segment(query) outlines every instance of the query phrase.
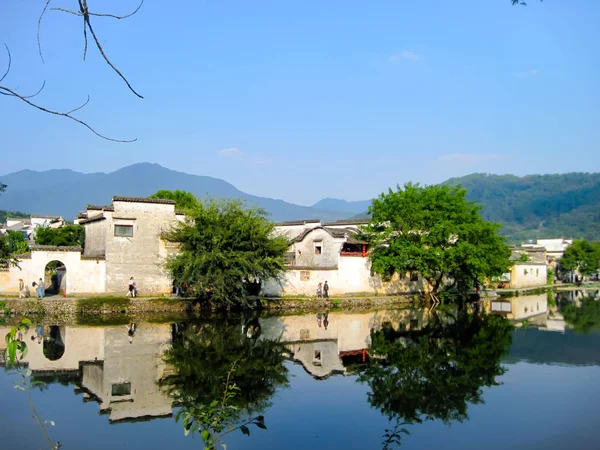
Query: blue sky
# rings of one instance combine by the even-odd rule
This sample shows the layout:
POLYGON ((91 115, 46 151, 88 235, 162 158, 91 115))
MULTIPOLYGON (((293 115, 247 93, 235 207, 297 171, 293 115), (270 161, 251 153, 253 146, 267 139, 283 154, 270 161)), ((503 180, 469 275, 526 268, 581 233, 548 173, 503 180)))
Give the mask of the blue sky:
MULTIPOLYGON (((96 48, 89 46, 87 61, 83 61, 82 23, 78 17, 49 10, 40 28, 45 65, 37 54, 36 24, 45 1, 23 2, 11 0, 0 2, 0 41, 11 47, 13 68, 3 83, 26 93, 34 93, 45 79, 47 88, 37 97, 38 103, 67 111, 91 96, 91 102, 79 115, 102 133, 119 138, 139 138, 133 145, 103 141, 75 123, 40 113, 12 98, 0 96, 0 175, 23 169, 69 168, 83 172, 112 171, 131 163, 148 161, 186 172, 223 178, 249 193, 310 205, 325 196, 354 200, 371 198, 389 187, 408 181, 431 183, 474 172, 529 174, 600 170, 598 143, 600 139, 600 50, 600 2, 593 0, 529 0, 528 7, 512 7, 509 0, 345 1, 181 1, 168 8, 167 3, 148 0, 134 17, 122 21, 95 17, 92 23, 107 53, 145 99, 135 97, 101 59, 96 48)), ((90 10, 123 14, 137 7, 136 1, 89 0, 90 10)), ((53 0, 53 6, 75 8, 76 0, 53 0)))

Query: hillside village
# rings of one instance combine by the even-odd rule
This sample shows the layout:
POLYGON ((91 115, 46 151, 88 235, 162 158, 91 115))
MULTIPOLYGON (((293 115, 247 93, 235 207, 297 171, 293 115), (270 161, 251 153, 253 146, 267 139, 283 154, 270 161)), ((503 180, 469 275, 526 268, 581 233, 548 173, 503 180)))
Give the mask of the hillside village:
MULTIPOLYGON (((83 226, 85 231, 85 247, 55 247, 35 245, 35 232, 41 227, 59 228, 67 224, 61 216, 33 216, 29 219, 7 219, 0 232, 17 231, 22 232, 30 247, 30 252, 19 257, 19 267, 13 266, 0 269, 0 292, 18 294, 19 279, 23 279, 27 287, 40 278, 45 278, 46 289, 63 295, 76 296, 105 294, 124 295, 127 291, 128 281, 133 277, 141 295, 167 295, 174 292, 173 281, 164 268, 165 261, 177 251, 177 244, 167 241, 163 235, 175 224, 186 219, 183 211, 176 210, 174 201, 132 197, 120 197, 114 196, 111 205, 101 206, 90 205, 74 219, 74 223, 83 226), (53 278, 49 278, 46 269, 52 262, 57 262, 60 269, 53 278)), ((343 220, 328 222, 313 219, 275 223, 275 232, 287 238, 290 244, 286 259, 287 270, 281 280, 269 280, 262 285, 261 295, 274 297, 285 296, 314 296, 318 283, 328 283, 330 295, 338 296, 377 295, 394 295, 424 292, 424 282, 418 273, 407 273, 403 277, 395 276, 391 281, 383 281, 380 276, 371 273, 369 258, 369 244, 357 238, 359 227, 368 223, 367 219, 343 220)), ((573 240, 557 238, 524 243, 518 247, 512 247, 511 260, 513 264, 511 271, 503 276, 497 287, 515 289, 545 286, 547 282, 549 270, 556 272, 556 263, 573 240)))

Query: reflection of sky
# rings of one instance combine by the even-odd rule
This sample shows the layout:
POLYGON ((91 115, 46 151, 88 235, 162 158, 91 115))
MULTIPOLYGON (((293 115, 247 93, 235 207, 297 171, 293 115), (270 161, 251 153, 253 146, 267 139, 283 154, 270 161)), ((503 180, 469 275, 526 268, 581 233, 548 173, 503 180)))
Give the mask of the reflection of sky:
MULTIPOLYGON (((404 437, 402 449, 442 448, 453 449, 560 449, 564 448, 597 449, 600 441, 600 427, 596 424, 600 414, 600 365, 570 366, 559 356, 568 353, 588 353, 593 360, 594 347, 588 339, 600 339, 599 335, 580 335, 543 332, 529 329, 515 331, 515 351, 505 361, 508 372, 499 379, 503 385, 484 389, 485 404, 469 406, 470 420, 462 424, 456 423, 449 427, 437 421, 407 427, 412 435, 404 437), (541 342, 546 342, 545 352, 550 355, 549 348, 554 348, 557 357, 545 361, 533 351, 542 348, 541 342)), ((264 414, 268 431, 251 428, 251 438, 235 433, 226 441, 230 450, 279 448, 294 449, 381 449, 382 433, 389 423, 367 403, 368 386, 356 383, 356 377, 335 376, 323 381, 314 380, 299 364, 287 363, 290 370, 290 388, 279 391, 273 400, 273 406, 264 414)), ((145 448, 168 448, 195 449, 202 448, 200 438, 184 438, 182 425, 169 418, 137 423, 109 424, 107 417, 98 414, 98 405, 94 402, 83 403, 81 395, 74 395, 72 386, 53 384, 44 392, 34 391, 34 399, 41 418, 55 420, 56 428, 50 428, 51 436, 61 441, 66 449, 145 448)), ((42 435, 31 415, 25 392, 13 389, 13 378, 0 371, 0 424, 1 448, 29 449, 40 448, 44 445, 42 435)))

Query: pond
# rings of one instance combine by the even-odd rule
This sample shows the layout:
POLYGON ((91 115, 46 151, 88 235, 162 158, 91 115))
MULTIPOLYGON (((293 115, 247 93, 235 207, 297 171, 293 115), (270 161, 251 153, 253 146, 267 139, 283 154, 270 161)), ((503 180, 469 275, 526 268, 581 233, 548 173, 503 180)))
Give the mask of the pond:
MULTIPOLYGON (((598 293, 566 292, 557 297, 545 294, 502 299, 463 308, 411 308, 390 310, 324 311, 298 315, 236 315, 186 318, 172 324, 149 320, 105 326, 34 325, 22 338, 29 346, 22 370, 31 370, 29 391, 14 388, 22 379, 12 368, 0 372, 0 447, 10 449, 50 448, 33 411, 40 419, 52 442, 60 442, 62 449, 153 448, 203 449, 202 433, 230 449, 380 449, 391 448, 502 449, 598 449, 600 444, 600 346, 598 293)), ((3 336, 8 328, 0 326, 3 336)))

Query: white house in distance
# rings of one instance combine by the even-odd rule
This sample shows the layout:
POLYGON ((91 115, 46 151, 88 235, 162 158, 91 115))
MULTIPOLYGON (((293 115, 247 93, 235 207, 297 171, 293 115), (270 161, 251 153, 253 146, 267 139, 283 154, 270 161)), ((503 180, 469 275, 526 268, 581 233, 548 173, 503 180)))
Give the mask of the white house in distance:
POLYGON ((271 280, 265 283, 262 293, 267 296, 295 295, 308 296, 315 296, 318 283, 328 282, 330 295, 385 294, 389 295, 422 291, 422 280, 417 274, 407 274, 403 277, 396 276, 389 282, 384 282, 379 275, 371 274, 371 267, 369 259, 369 245, 357 237, 358 227, 367 224, 368 220, 342 220, 323 224, 318 220, 285 222, 276 224, 276 233, 287 237, 291 243, 287 260, 288 269, 281 280, 271 280))
POLYGON ((543 248, 545 249, 548 262, 556 261, 562 257, 566 249, 573 243, 573 239, 557 238, 549 238, 545 239, 539 239, 534 243, 531 241, 521 244, 521 247, 528 248, 543 248))
POLYGON ((546 253, 544 248, 528 247, 530 248, 522 248, 512 247, 510 260, 513 264, 509 273, 504 275, 503 280, 508 283, 506 287, 516 289, 543 286, 547 284, 547 270, 546 253))
POLYGON ((51 216, 33 215, 29 218, 7 218, 6 222, 0 229, 0 234, 4 234, 9 231, 18 231, 23 233, 25 239, 31 241, 35 241, 35 231, 39 228, 59 228, 65 225, 65 220, 60 216, 51 216))

